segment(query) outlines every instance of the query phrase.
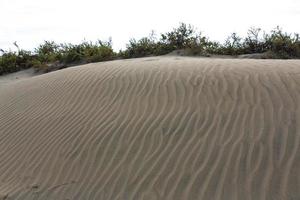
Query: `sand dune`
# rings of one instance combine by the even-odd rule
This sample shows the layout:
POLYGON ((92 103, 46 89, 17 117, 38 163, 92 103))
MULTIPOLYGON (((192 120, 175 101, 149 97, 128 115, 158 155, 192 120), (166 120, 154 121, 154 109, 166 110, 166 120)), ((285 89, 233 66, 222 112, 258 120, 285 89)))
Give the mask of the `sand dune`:
POLYGON ((0 87, 4 87, 8 84, 14 82, 25 79, 41 74, 42 73, 34 72, 36 71, 32 68, 28 69, 27 69, 12 73, 3 75, 0 75, 0 87))
POLYGON ((295 200, 300 198, 300 61, 192 58, 178 57, 157 57, 106 62, 70 68, 8 84, 0 89, 0 199, 27 200, 31 199, 76 200, 102 199, 107 200, 197 200, 295 200))

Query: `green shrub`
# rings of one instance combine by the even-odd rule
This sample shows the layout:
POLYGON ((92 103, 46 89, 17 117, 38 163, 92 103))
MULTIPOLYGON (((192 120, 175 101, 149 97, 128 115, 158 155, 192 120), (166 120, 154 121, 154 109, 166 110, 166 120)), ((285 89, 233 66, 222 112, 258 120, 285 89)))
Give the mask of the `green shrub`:
POLYGON ((61 51, 61 57, 62 55, 61 61, 67 64, 76 63, 82 63, 97 62, 111 60, 114 58, 115 54, 112 48, 111 41, 105 42, 99 41, 95 43, 85 41, 80 44, 76 45, 70 44, 65 44, 61 45, 62 50, 61 51))
POLYGON ((221 48, 221 53, 227 55, 238 55, 244 53, 242 41, 242 37, 241 39, 236 33, 232 33, 226 40, 224 44, 221 48))
POLYGON ((172 50, 179 49, 183 49, 191 47, 191 45, 193 45, 197 39, 196 31, 195 30, 191 25, 188 25, 184 23, 180 23, 179 27, 173 29, 173 31, 169 32, 166 33, 161 35, 161 40, 162 42, 167 44, 170 45, 170 49, 174 49, 172 50))
POLYGON ((43 63, 52 63, 57 61, 61 59, 62 55, 61 54, 61 49, 60 45, 57 44, 53 41, 44 41, 44 43, 38 46, 35 50, 35 54, 40 62, 43 63))
POLYGON ((81 61, 82 59, 82 55, 83 49, 81 45, 65 44, 63 44, 62 47, 62 61, 67 64, 73 63, 77 63, 81 61))
POLYGON ((132 38, 126 46, 126 51, 119 51, 119 56, 123 58, 132 58, 148 56, 153 55, 163 55, 179 49, 193 48, 197 47, 198 49, 197 43, 199 39, 197 34, 196 34, 195 30, 191 25, 187 25, 183 23, 180 23, 179 27, 175 28, 170 32, 165 33, 160 35, 160 38, 157 40, 154 36, 154 32, 151 33, 149 37, 144 37, 138 40, 132 38))
POLYGON ((99 40, 98 42, 94 44, 90 42, 91 43, 83 43, 82 45, 84 46, 83 51, 83 56, 86 62, 97 62, 110 60, 114 58, 115 54, 113 51, 111 43, 111 41, 107 42, 104 42, 99 40))
POLYGON ((272 30, 270 35, 266 35, 265 37, 265 41, 267 49, 277 56, 276 57, 285 59, 292 58, 300 58, 300 45, 299 34, 294 34, 294 36, 290 35, 292 34, 285 33, 279 28, 281 27, 277 27, 273 30, 272 30))
POLYGON ((127 45, 126 53, 125 51, 123 56, 131 58, 138 57, 142 57, 152 55, 154 54, 154 51, 156 46, 155 42, 146 37, 144 37, 139 40, 131 39, 127 45))
POLYGON ((1 57, 0 63, 1 69, 1 74, 6 73, 10 73, 15 72, 21 69, 17 66, 17 54, 14 52, 5 52, 1 57))
POLYGON ((17 64, 20 68, 25 69, 29 68, 33 66, 33 62, 36 58, 36 56, 32 55, 30 51, 20 50, 17 55, 17 64))
POLYGON ((30 51, 20 50, 17 51, 19 52, 14 52, 10 51, 8 52, 2 51, 2 56, 0 56, 0 74, 16 72, 22 69, 26 69, 34 66, 33 65, 32 63, 35 58, 34 57, 31 53, 30 51))
POLYGON ((157 55, 156 56, 160 55, 164 55, 169 53, 173 51, 174 49, 173 47, 167 44, 160 41, 158 42, 154 45, 153 55, 157 55))
POLYGON ((180 23, 178 27, 169 32, 161 34, 157 39, 153 31, 148 37, 144 37, 138 40, 134 39, 130 39, 125 50, 115 53, 112 48, 111 39, 108 42, 98 41, 94 43, 85 41, 79 44, 58 44, 52 41, 45 41, 32 52, 20 49, 16 42, 13 43, 18 50, 16 52, 0 50, 0 74, 15 72, 22 69, 33 67, 37 70, 41 70, 45 72, 54 70, 76 64, 105 61, 120 58, 132 58, 157 55, 164 55, 176 50, 183 50, 185 55, 193 55, 210 56, 211 54, 222 55, 228 55, 235 56, 243 54, 251 54, 255 53, 262 54, 262 58, 275 58, 277 59, 300 58, 300 39, 299 34, 288 34, 278 27, 272 30, 268 35, 259 28, 250 28, 246 37, 242 38, 235 33, 228 37, 224 44, 213 41, 197 32, 191 25, 180 23))
POLYGON ((266 51, 267 49, 264 39, 265 35, 265 33, 263 37, 261 34, 262 29, 258 28, 251 27, 248 31, 247 36, 245 39, 244 43, 245 53, 251 54, 252 53, 262 53, 266 51))

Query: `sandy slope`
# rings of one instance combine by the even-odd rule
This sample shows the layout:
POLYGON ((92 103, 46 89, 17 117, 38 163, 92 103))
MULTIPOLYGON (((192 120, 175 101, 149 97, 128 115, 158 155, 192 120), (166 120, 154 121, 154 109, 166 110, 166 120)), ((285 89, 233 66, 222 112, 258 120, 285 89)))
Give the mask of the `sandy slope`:
POLYGON ((168 200, 202 199, 207 200, 295 200, 300 198, 300 61, 217 59, 174 57, 158 57, 108 62, 70 68, 12 83, 0 89, 0 193, 3 199, 25 200, 29 199, 78 200, 100 199, 123 200, 168 200))
POLYGON ((0 88, 3 87, 4 87, 8 84, 25 79, 41 74, 42 73, 38 73, 32 68, 23 70, 13 73, 2 75, 0 75, 0 88))

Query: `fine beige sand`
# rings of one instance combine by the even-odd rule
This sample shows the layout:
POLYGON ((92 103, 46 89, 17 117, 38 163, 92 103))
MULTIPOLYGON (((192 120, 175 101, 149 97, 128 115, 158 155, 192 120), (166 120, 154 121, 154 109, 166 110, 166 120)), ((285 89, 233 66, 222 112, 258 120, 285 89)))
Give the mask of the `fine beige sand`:
POLYGON ((232 59, 190 58, 172 56, 114 61, 92 64, 70 68, 10 83, 0 89, 0 199, 26 200, 179 200, 300 200, 300 61, 232 59))
POLYGON ((6 85, 11 83, 14 82, 25 79, 41 74, 42 73, 34 72, 36 71, 32 68, 23 70, 13 73, 2 75, 0 75, 0 88, 3 87, 7 86, 6 85))

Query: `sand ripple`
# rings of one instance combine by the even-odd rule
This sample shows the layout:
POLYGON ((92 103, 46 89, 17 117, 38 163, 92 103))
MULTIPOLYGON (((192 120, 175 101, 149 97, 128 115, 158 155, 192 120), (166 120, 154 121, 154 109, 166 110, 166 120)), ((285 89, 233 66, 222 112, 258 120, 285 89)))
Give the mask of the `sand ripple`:
POLYGON ((291 60, 287 61, 257 60, 180 58, 172 57, 159 57, 107 62, 71 68, 19 81, 0 88, 0 199, 16 199, 20 200, 39 199, 85 200, 90 199, 135 200, 199 200, 295 200, 300 198, 300 62, 291 60))

